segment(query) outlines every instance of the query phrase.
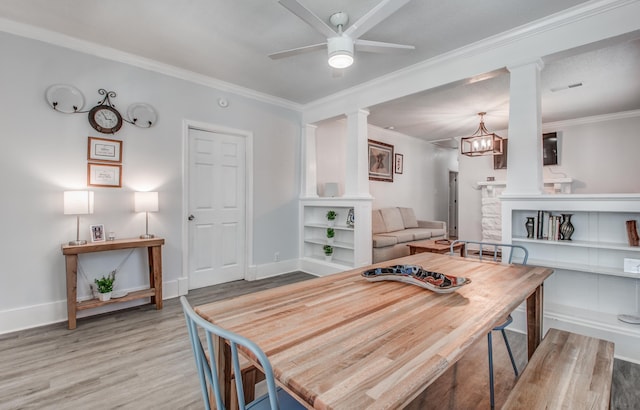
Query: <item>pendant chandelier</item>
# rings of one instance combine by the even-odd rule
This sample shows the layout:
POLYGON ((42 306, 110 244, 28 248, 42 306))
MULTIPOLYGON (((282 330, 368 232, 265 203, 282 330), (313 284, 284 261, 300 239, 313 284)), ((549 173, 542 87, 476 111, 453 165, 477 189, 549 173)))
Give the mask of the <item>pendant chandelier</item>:
POLYGON ((494 133, 489 133, 484 124, 483 118, 486 112, 481 112, 477 114, 480 116, 480 123, 478 128, 472 136, 461 138, 461 154, 469 156, 494 155, 499 155, 503 153, 503 139, 494 133))

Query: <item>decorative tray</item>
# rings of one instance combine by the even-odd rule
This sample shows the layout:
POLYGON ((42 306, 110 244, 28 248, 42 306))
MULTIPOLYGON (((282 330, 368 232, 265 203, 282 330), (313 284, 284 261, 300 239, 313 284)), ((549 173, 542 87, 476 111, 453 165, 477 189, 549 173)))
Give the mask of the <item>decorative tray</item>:
POLYGON ((471 282, 469 278, 451 276, 436 272, 428 271, 417 265, 395 265, 387 267, 377 268, 365 271, 361 274, 365 279, 372 282, 381 281, 398 281, 418 286, 432 291, 438 293, 450 293, 471 282))

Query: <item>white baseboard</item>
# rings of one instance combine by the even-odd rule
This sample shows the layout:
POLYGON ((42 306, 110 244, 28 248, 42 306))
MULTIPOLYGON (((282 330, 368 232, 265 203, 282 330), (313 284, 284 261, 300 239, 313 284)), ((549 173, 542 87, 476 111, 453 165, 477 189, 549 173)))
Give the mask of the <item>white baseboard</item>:
MULTIPOLYGON (((605 340, 612 341, 615 345, 615 351, 614 356, 618 359, 634 363, 640 364, 640 326, 621 323, 616 323, 615 315, 608 315, 593 313, 587 313, 578 309, 566 307, 555 306, 551 308, 545 307, 543 322, 543 335, 551 328, 555 328, 605 340)), ((512 314, 514 321, 507 329, 526 334, 526 313, 524 305, 520 305, 512 314)))
MULTIPOLYGON (((67 299, 53 302, 0 311, 0 334, 3 334, 45 325, 67 321, 67 299)), ((140 299, 116 304, 112 304, 97 308, 77 312, 77 318, 80 318, 146 304, 145 299, 140 299)), ((163 300, 174 298, 187 293, 188 289, 187 282, 187 278, 180 278, 177 280, 163 282, 163 300), (180 293, 183 289, 187 289, 184 293, 180 293)), ((129 292, 144 289, 144 286, 139 288, 123 289, 129 292)))
POLYGON ((303 258, 299 260, 299 270, 317 276, 325 276, 333 274, 350 269, 349 267, 340 265, 334 263, 330 263, 310 258, 303 258))
POLYGON ((258 280, 281 275, 281 274, 293 272, 299 270, 299 262, 296 258, 291 260, 287 260, 252 266, 247 276, 247 280, 258 280))

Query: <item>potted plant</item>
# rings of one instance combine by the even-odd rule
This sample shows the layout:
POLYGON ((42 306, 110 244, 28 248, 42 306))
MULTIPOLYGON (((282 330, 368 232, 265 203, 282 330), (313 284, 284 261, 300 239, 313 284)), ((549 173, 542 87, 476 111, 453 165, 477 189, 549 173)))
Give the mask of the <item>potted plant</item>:
POLYGON ((335 231, 333 228, 327 228, 326 233, 328 239, 327 243, 332 244, 334 243, 335 231))
POLYGON ((329 245, 324 245, 323 249, 325 254, 325 260, 327 261, 331 261, 333 252, 333 247, 329 245))
POLYGON ((331 210, 329 210, 326 215, 328 221, 328 225, 331 227, 334 226, 335 220, 336 216, 337 218, 337 214, 335 211, 331 210))
POLYGON ((96 278, 95 283, 97 287, 98 293, 98 297, 100 301, 106 301, 110 300, 111 296, 111 292, 113 291, 113 285, 115 278, 113 274, 109 274, 108 276, 102 276, 102 278, 96 278))

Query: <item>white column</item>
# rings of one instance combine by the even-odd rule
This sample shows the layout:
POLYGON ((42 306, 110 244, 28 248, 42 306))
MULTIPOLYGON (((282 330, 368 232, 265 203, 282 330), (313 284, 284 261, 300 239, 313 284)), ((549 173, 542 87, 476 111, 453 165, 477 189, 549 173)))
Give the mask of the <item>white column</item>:
POLYGON ((542 159, 541 95, 540 90, 540 72, 544 65, 540 58, 536 60, 519 65, 507 67, 510 72, 510 104, 508 134, 507 185, 503 195, 530 194, 543 194, 542 159))
POLYGON ((362 109, 347 115, 347 157, 345 187, 345 196, 370 198, 369 188, 368 171, 368 133, 367 129, 368 125, 367 119, 369 112, 362 109))
POLYGON ((317 167, 316 144, 316 126, 310 124, 306 124, 303 130, 301 149, 302 151, 302 161, 301 168, 302 172, 301 189, 301 194, 303 197, 312 198, 318 197, 317 190, 317 167))

